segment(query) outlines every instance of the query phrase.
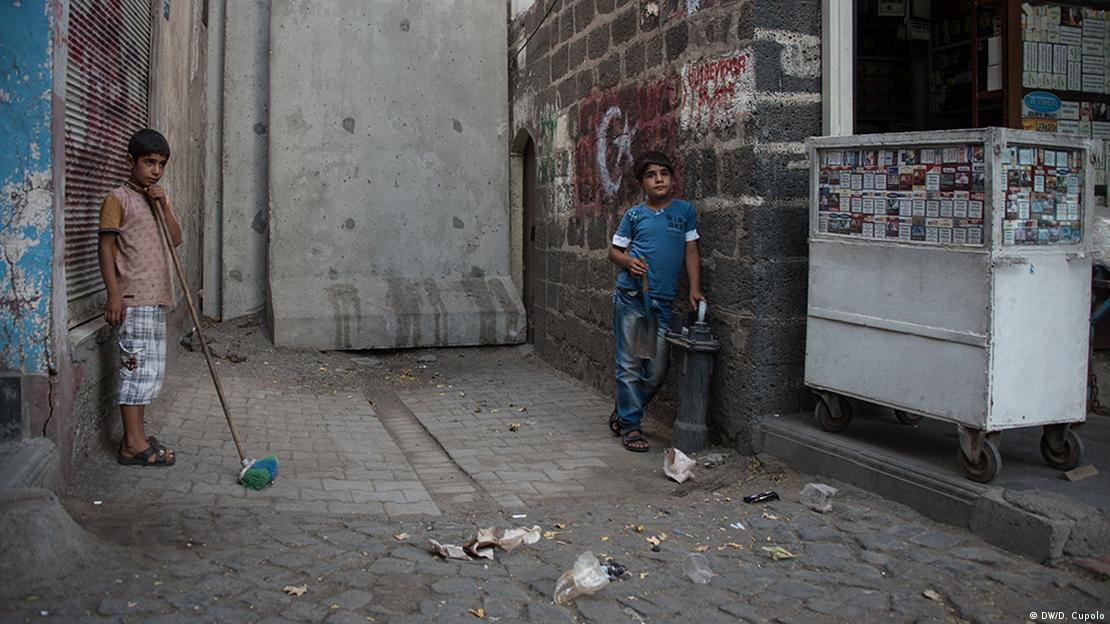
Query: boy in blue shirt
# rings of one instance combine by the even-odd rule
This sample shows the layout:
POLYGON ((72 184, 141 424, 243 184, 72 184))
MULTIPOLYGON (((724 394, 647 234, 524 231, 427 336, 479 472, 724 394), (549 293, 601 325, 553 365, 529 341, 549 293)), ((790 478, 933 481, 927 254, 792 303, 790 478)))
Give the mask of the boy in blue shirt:
POLYGON ((689 298, 692 308, 705 299, 700 288, 700 261, 696 215, 691 203, 673 198, 673 165, 664 154, 652 151, 641 154, 634 165, 634 173, 646 196, 646 201, 631 208, 625 213, 614 235, 608 258, 620 268, 613 296, 616 393, 616 408, 610 417, 609 426, 613 433, 620 436, 626 449, 636 452, 646 452, 650 447, 642 435, 641 422, 644 410, 664 381, 669 363, 669 348, 664 336, 670 322, 671 308, 683 266, 689 283, 689 298), (637 319, 645 316, 641 280, 646 273, 649 285, 651 313, 659 322, 655 356, 650 359, 640 359, 632 352, 637 319))

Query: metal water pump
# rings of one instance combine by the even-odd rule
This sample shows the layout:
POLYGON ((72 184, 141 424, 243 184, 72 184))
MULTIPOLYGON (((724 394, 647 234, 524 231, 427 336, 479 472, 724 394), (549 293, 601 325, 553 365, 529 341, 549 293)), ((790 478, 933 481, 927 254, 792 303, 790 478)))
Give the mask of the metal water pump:
POLYGON ((714 357, 720 346, 705 320, 707 305, 702 300, 698 304, 697 319, 692 327, 683 327, 681 332, 667 331, 666 340, 680 350, 683 354, 679 368, 679 411, 673 426, 673 446, 686 453, 696 453, 705 447, 708 437, 706 419, 710 378, 712 374, 714 357))

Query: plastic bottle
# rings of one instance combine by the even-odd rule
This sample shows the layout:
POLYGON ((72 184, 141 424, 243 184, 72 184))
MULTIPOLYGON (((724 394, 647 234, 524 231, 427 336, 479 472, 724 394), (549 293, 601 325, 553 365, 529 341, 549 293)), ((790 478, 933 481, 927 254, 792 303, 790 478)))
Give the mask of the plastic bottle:
POLYGON ((554 594, 554 603, 560 605, 567 604, 582 595, 590 595, 599 591, 610 583, 608 574, 592 551, 586 551, 578 557, 572 569, 563 573, 557 581, 554 594))

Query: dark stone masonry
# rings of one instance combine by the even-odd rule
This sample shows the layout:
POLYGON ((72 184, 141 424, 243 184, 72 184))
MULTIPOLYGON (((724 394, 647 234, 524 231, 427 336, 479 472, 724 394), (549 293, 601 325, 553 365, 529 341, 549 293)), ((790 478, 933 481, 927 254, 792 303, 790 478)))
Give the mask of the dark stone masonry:
MULTIPOLYGON (((668 152, 677 165, 678 195, 694 202, 699 216, 704 291, 709 301, 711 326, 722 343, 712 387, 711 416, 716 434, 749 449, 753 417, 806 409, 812 404, 803 382, 806 288, 806 138, 821 133, 820 90, 820 9, 817 0, 783 3, 766 0, 639 1, 603 0, 538 0, 529 10, 515 17, 510 27, 510 50, 518 49, 530 33, 537 31, 510 71, 514 141, 526 133, 533 140, 539 169, 537 196, 535 338, 537 352, 547 361, 605 391, 611 392, 612 351, 610 294, 616 270, 606 259, 608 242, 624 210, 640 200, 630 169, 635 154, 651 148, 668 152)), ((674 411, 674 374, 653 410, 665 420, 674 411)), ((676 304, 676 320, 683 319, 688 307, 682 294, 676 304)))

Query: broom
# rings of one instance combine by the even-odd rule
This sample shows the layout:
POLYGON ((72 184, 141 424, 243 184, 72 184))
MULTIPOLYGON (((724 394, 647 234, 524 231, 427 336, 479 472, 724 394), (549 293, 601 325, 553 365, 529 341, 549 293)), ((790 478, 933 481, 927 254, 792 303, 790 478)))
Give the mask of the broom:
POLYGON ((167 226, 164 219, 162 202, 155 199, 155 216, 170 254, 178 279, 181 284, 201 347, 243 468, 239 474, 238 480, 245 487, 256 490, 262 490, 276 479, 278 464, 277 458, 271 455, 257 460, 249 458, 246 455, 226 402, 221 384, 216 371, 202 331, 201 323, 195 308, 188 285, 177 255, 167 226))

